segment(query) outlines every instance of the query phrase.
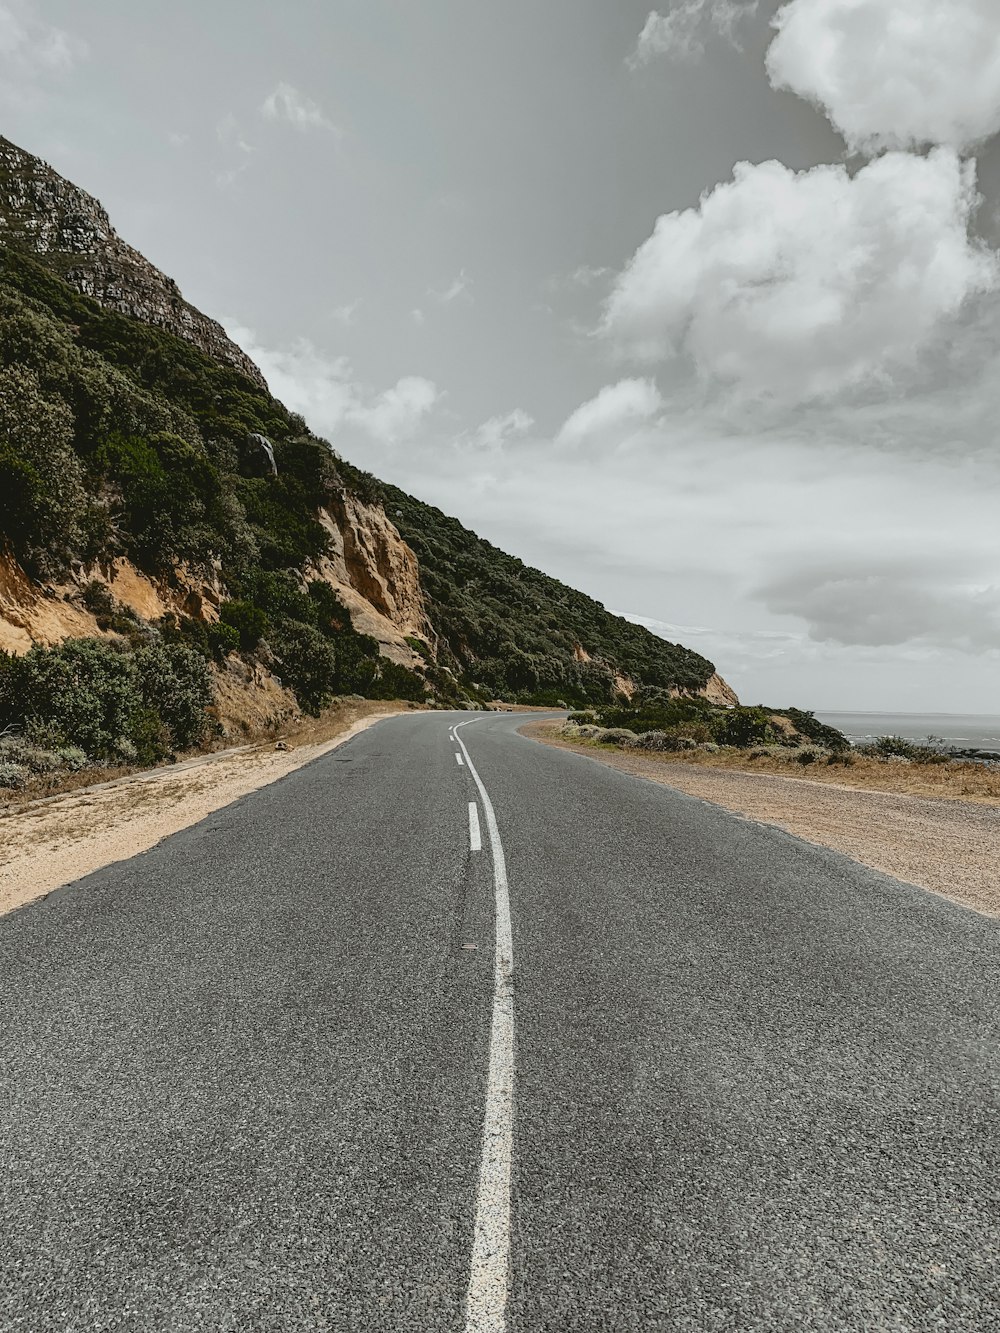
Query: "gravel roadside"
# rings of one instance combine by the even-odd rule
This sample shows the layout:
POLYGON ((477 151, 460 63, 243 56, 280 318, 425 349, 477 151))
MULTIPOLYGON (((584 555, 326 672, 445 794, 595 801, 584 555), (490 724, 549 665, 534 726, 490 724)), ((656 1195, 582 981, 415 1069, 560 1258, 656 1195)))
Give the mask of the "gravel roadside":
POLYGON ((174 833, 334 749, 383 718, 409 709, 372 702, 342 709, 332 724, 333 736, 276 750, 273 742, 221 752, 169 768, 160 768, 16 807, 0 816, 0 916, 107 865, 137 855, 174 833))
POLYGON ((752 821, 777 826, 796 836, 841 853, 873 869, 940 894, 988 916, 1000 916, 1000 808, 954 800, 941 800, 837 786, 802 779, 684 765, 683 761, 664 762, 639 755, 580 746, 553 736, 551 724, 535 723, 520 729, 529 737, 577 753, 630 774, 658 782, 727 809, 752 821))

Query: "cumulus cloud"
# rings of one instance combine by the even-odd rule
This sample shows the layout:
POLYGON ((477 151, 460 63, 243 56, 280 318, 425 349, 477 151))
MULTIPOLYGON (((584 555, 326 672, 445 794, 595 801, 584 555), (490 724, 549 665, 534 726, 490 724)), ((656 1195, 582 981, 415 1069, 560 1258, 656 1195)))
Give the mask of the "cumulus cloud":
POLYGON ((506 414, 493 416, 479 426, 471 435, 469 441, 473 448, 484 450, 495 450, 500 448, 509 440, 522 437, 535 425, 534 418, 522 409, 518 408, 506 414))
POLYGON ((0 58, 10 71, 23 76, 30 76, 48 72, 65 72, 88 57, 89 49, 86 42, 69 31, 50 24, 39 17, 35 6, 22 0, 10 0, 0 5, 0 58))
POLYGON ((974 167, 943 148, 926 157, 890 152, 851 176, 845 167, 824 165, 798 174, 776 161, 736 165, 733 179, 704 195, 698 208, 661 216, 652 234, 620 274, 605 307, 600 330, 624 352, 651 361, 687 353, 704 376, 734 384, 751 393, 801 400, 880 380, 913 362, 944 322, 957 314, 969 297, 997 286, 997 260, 969 237, 968 225, 977 200, 974 167))
POLYGON ((294 87, 281 81, 261 105, 261 113, 266 120, 283 121, 302 133, 318 129, 327 131, 339 136, 342 131, 325 113, 319 105, 302 94, 294 87))
POLYGON ((706 38, 714 32, 726 38, 731 44, 738 46, 738 27, 741 22, 757 12, 759 0, 681 0, 666 14, 651 11, 627 63, 633 71, 661 56, 677 61, 691 61, 699 59, 704 53, 706 38))
POLYGON ((774 18, 778 33, 768 52, 767 69, 773 86, 790 90, 820 107, 853 148, 868 151, 939 143, 960 148, 992 136, 1000 130, 1000 28, 996 0, 804 0, 790 0, 774 18))
POLYGON ((631 378, 606 386, 594 397, 577 408, 564 423, 557 436, 557 444, 578 445, 586 441, 613 443, 639 426, 651 420, 663 408, 663 398, 652 380, 631 378))
POLYGON ((440 399, 441 395, 433 381, 417 376, 406 376, 376 397, 367 401, 363 399, 354 401, 348 409, 347 419, 364 428, 373 438, 392 444, 412 437, 427 416, 440 399))
POLYGON ((378 394, 359 382, 347 357, 330 358, 308 340, 302 339, 285 349, 271 349, 262 345, 253 331, 236 323, 226 322, 226 332, 262 370, 274 395, 305 418, 312 428, 330 437, 335 444, 338 434, 349 428, 359 429, 371 438, 388 446, 412 438, 442 397, 434 382, 418 376, 404 376, 393 386, 378 394))
POLYGON ((1000 587, 932 566, 922 566, 911 561, 855 561, 824 567, 801 568, 762 587, 757 594, 772 613, 797 615, 807 622, 811 638, 851 646, 892 646, 921 642, 975 652, 1000 651, 1000 587))

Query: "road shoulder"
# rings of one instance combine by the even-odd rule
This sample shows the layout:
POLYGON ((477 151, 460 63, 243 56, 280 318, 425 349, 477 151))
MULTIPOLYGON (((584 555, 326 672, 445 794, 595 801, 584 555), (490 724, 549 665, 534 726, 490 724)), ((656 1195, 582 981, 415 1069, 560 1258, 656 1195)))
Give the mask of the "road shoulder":
POLYGON ((159 768, 28 804, 0 815, 0 916, 104 867, 138 854, 223 807, 317 759, 384 718, 410 711, 397 705, 361 704, 342 709, 328 738, 278 749, 271 742, 220 752, 170 768, 159 768))
POLYGON ((778 827, 797 837, 838 852, 870 868, 931 891, 985 915, 1000 917, 1000 872, 995 851, 1000 844, 1000 810, 977 803, 926 798, 809 782, 801 779, 685 765, 682 761, 667 762, 644 756, 580 746, 555 736, 550 724, 533 723, 519 729, 524 736, 557 748, 565 749, 628 774, 665 785, 728 810, 750 821, 778 827))

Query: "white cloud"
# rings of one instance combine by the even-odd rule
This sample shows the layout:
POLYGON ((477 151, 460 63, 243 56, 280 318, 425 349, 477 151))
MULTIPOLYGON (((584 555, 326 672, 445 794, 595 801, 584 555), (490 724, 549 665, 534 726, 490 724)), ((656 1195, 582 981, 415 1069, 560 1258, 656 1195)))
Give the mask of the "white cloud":
POLYGON ((564 423, 556 437, 559 444, 578 445, 586 441, 614 443, 649 421, 662 409, 663 400, 654 383, 648 379, 623 379, 615 384, 606 386, 594 397, 577 408, 564 423))
POLYGON ((694 61, 704 54, 706 38, 713 32, 722 36, 735 46, 739 46, 737 31, 740 23, 756 13, 759 0, 680 0, 666 15, 651 11, 639 36, 636 47, 626 63, 634 70, 661 56, 677 61, 694 61))
POLYGON ((471 292, 471 281, 464 267, 447 287, 441 291, 429 288, 426 294, 434 298, 442 304, 449 304, 464 296, 470 302, 474 299, 471 292))
POLYGON ((44 73, 66 72, 87 58, 90 49, 85 41, 67 30, 51 25, 39 17, 35 6, 23 0, 10 0, 0 5, 0 59, 10 73, 29 78, 44 73))
POLYGON ((619 277, 605 307, 601 331, 626 353, 651 361, 687 353, 704 376, 731 383, 752 394, 802 400, 877 381, 913 363, 945 321, 956 315, 970 296, 996 287, 997 260, 969 238, 968 225, 976 201, 974 164, 960 162, 952 151, 939 148, 926 157, 890 152, 851 177, 844 166, 821 166, 797 174, 778 162, 737 164, 733 180, 704 195, 698 208, 664 215, 619 277))
POLYGON ((281 81, 260 106, 261 113, 266 120, 286 122, 301 132, 320 129, 339 135, 343 132, 329 118, 318 104, 303 95, 294 87, 281 81))
POLYGON ((426 316, 423 310, 419 308, 413 308, 410 313, 412 321, 419 327, 423 326, 426 322, 426 316))
POLYGON ((396 384, 373 399, 355 402, 348 411, 348 420, 362 427, 374 438, 387 443, 394 444, 413 436, 424 420, 442 397, 433 381, 417 376, 408 376, 400 379, 396 384))
POLYGON ((335 445, 339 434, 351 428, 361 429, 369 438, 390 446, 413 436, 443 396, 433 382, 418 376, 404 376, 395 385, 379 393, 358 382, 347 357, 330 358, 304 338, 285 349, 269 349, 260 344, 255 332, 234 322, 224 321, 227 333, 261 369, 273 394, 290 408, 302 415, 313 429, 328 436, 335 445))
POLYGON ((471 435, 470 442, 475 449, 493 450, 500 448, 507 440, 523 436, 535 425, 534 419, 522 409, 518 408, 506 414, 492 417, 480 425, 471 435))
POLYGON ((1000 132, 1000 17, 996 0, 831 0, 793 0, 779 11, 774 21, 779 33, 768 51, 767 66, 773 86, 789 89, 821 107, 852 147, 869 151, 939 143, 960 148, 1000 132))

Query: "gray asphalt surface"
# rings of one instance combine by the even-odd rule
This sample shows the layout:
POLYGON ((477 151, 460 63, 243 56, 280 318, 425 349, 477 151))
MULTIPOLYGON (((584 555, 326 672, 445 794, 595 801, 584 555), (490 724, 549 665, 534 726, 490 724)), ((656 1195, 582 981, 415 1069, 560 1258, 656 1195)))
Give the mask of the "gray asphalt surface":
MULTIPOLYGON (((149 851, 0 919, 0 1172, 0 1329, 29 1333, 462 1329, 479 1161, 493 972, 493 889, 489 850, 469 852, 467 809, 477 793, 447 734, 453 713, 400 716, 149 851)), ((490 715, 460 733, 492 798, 507 856, 514 937, 517 1080, 509 1333, 575 1330, 992 1330, 1000 1326, 1000 925, 776 832, 515 733, 523 718, 490 715)))

